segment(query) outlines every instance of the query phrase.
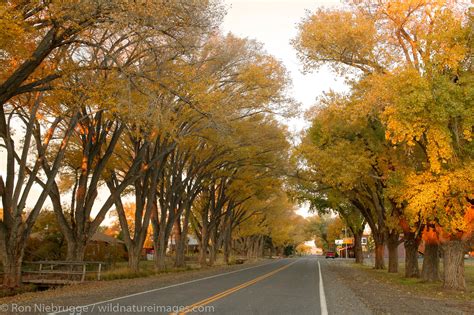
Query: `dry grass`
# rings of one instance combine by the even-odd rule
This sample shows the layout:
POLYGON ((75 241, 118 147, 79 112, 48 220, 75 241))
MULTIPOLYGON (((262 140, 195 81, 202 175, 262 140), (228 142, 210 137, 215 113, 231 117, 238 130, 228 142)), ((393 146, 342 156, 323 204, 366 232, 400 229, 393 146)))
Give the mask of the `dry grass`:
MULTIPOLYGON (((403 262, 400 265, 398 273, 388 273, 387 270, 376 270, 369 266, 353 265, 364 270, 368 273, 374 276, 377 280, 399 286, 408 293, 431 297, 474 301, 474 265, 469 260, 465 265, 465 275, 467 288, 466 292, 449 290, 444 289, 442 285, 442 281, 434 282, 425 282, 416 278, 404 278, 405 267, 403 262)), ((442 263, 440 266, 442 275, 442 263)))
POLYGON ((140 261, 140 269, 138 272, 134 272, 129 269, 127 262, 122 262, 117 264, 112 268, 104 272, 101 277, 101 280, 129 279, 147 277, 165 273, 174 273, 187 271, 199 269, 199 265, 195 264, 187 264, 187 266, 183 268, 176 268, 171 266, 170 263, 166 270, 157 272, 155 269, 153 261, 140 261))
MULTIPOLYGON (((199 263, 192 261, 186 263, 186 267, 180 268, 173 267, 173 261, 169 259, 166 263, 167 267, 165 270, 157 272, 154 265, 154 261, 144 261, 146 260, 140 262, 140 270, 136 272, 131 271, 128 267, 128 262, 119 262, 112 266, 101 275, 101 280, 131 279, 136 278, 148 277, 160 274, 169 273, 175 273, 188 271, 201 269, 199 263)), ((227 265, 221 257, 219 257, 214 265, 215 267, 227 265)), ((237 264, 235 257, 233 257, 229 263, 229 265, 237 264)), ((95 274, 88 277, 88 280, 95 280, 95 274)))

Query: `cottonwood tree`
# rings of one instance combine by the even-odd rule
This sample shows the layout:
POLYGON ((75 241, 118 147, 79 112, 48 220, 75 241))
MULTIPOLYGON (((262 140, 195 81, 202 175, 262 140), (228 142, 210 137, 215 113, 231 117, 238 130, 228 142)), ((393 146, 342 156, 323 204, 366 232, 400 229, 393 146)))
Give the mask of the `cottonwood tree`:
MULTIPOLYGON (((121 21, 114 25, 117 29, 98 31, 80 42, 95 43, 89 51, 80 53, 81 62, 97 69, 96 64, 104 64, 107 68, 88 73, 88 78, 84 75, 80 76, 81 84, 90 84, 81 88, 88 91, 77 91, 71 96, 86 95, 84 100, 75 100, 82 105, 81 111, 84 118, 78 128, 77 144, 65 171, 76 175, 73 181, 71 203, 68 207, 73 215, 65 217, 59 189, 51 194, 58 218, 68 241, 68 260, 82 260, 85 246, 90 238, 94 234, 121 192, 145 173, 143 167, 147 162, 152 170, 170 149, 164 144, 163 152, 157 149, 162 147, 158 136, 141 124, 143 117, 153 116, 159 109, 155 104, 160 102, 159 92, 149 84, 159 85, 167 74, 163 69, 166 64, 194 47, 200 39, 199 35, 207 31, 213 24, 202 17, 208 13, 204 6, 200 12, 187 13, 180 10, 186 10, 185 5, 169 8, 176 11, 167 12, 165 16, 158 14, 152 17, 152 13, 164 8, 152 6, 150 12, 134 11, 130 14, 127 26, 121 21), (98 194, 98 188, 108 175, 109 164, 125 130, 130 130, 131 133, 142 132, 146 135, 135 141, 134 159, 122 176, 110 195, 97 210, 97 214, 92 219, 92 213, 98 194), (175 14, 187 22, 175 26, 176 20, 166 18, 175 14), (146 161, 150 151, 157 153, 146 161), (101 89, 94 91, 93 84, 101 89), (193 31, 191 36, 183 31, 193 31), (144 16, 152 20, 144 22, 144 16), (153 74, 152 69, 159 70, 153 74), (155 141, 159 143, 152 147, 155 141)), ((150 180, 156 181, 156 171, 150 180)), ((137 225, 136 232, 140 230, 137 225)))
POLYGON ((351 117, 350 100, 333 95, 328 97, 325 101, 326 107, 319 109, 311 127, 298 149, 307 166, 303 179, 320 185, 316 187, 309 187, 319 198, 323 197, 326 189, 332 190, 336 193, 344 196, 365 218, 372 231, 376 245, 376 255, 375 268, 384 268, 384 245, 387 238, 392 235, 398 241, 398 231, 391 231, 386 221, 392 216, 393 208, 385 196, 386 181, 384 177, 387 169, 387 163, 394 155, 392 149, 386 146, 381 126, 375 121, 367 122, 366 117, 359 119, 351 117))
POLYGON ((1 146, 5 153, 6 177, 0 176, 0 193, 3 209, 3 217, 0 223, 0 245, 3 252, 4 283, 8 288, 21 285, 21 265, 27 240, 37 218, 47 198, 49 192, 53 187, 55 178, 64 159, 67 146, 73 132, 73 126, 77 123, 79 116, 74 111, 70 112, 66 109, 67 115, 52 118, 50 109, 43 102, 41 94, 21 96, 4 107, 8 120, 2 135, 3 142, 1 146), (39 177, 43 179, 42 189, 34 202, 29 205, 31 194, 39 177), (24 140, 16 145, 14 131, 20 131, 24 136, 24 140), (42 172, 42 165, 47 158, 49 162, 49 172, 42 172), (54 146, 57 148, 52 153, 50 148, 54 146), (23 133, 18 126, 23 126, 23 133))
MULTIPOLYGON (((210 187, 209 193, 212 197, 209 203, 205 204, 199 211, 199 217, 195 220, 199 228, 198 232, 205 248, 206 234, 210 234, 211 248, 210 264, 214 261, 218 249, 224 246, 224 257, 227 261, 229 255, 233 230, 241 223, 252 218, 255 214, 264 210, 277 211, 275 204, 269 202, 275 199, 276 191, 283 189, 281 181, 286 169, 285 149, 283 149, 287 144, 284 138, 284 134, 275 126, 266 126, 261 123, 259 131, 260 135, 254 134, 246 141, 258 139, 257 145, 250 142, 244 146, 241 138, 239 150, 233 150, 236 160, 224 169, 215 182, 210 187)), ((264 234, 256 235, 253 240, 249 242, 253 245, 256 241, 261 249, 264 239, 264 234)))
MULTIPOLYGON (((69 137, 76 126, 75 120, 80 119, 80 112, 72 110, 63 104, 62 112, 59 108, 44 111, 48 117, 41 120, 36 118, 37 106, 29 106, 33 115, 21 115, 30 120, 26 122, 27 136, 26 146, 16 154, 9 117, 13 117, 9 108, 16 107, 23 94, 30 99, 34 92, 43 91, 50 97, 58 79, 65 76, 69 77, 93 70, 109 70, 119 63, 117 59, 111 60, 119 55, 136 53, 143 54, 147 49, 136 50, 132 49, 138 39, 150 39, 158 33, 181 41, 183 33, 187 39, 196 32, 188 32, 199 27, 207 28, 220 13, 213 15, 217 6, 206 1, 197 1, 190 3, 157 1, 144 4, 126 1, 101 1, 61 2, 11 1, 0 4, 2 28, 7 31, 3 32, 0 39, 2 50, 2 82, 0 86, 0 135, 5 145, 9 163, 7 176, 1 189, 2 195, 6 196, 3 205, 7 214, 2 222, 5 250, 15 262, 3 261, 8 270, 5 283, 9 286, 18 285, 23 244, 44 201, 43 194, 50 194, 54 186, 53 180, 61 164, 69 137), (18 179, 23 180, 25 171, 31 171, 31 176, 42 188, 42 192, 27 220, 27 225, 22 224, 24 209, 23 201, 27 196, 33 185, 28 183, 23 190, 23 196, 19 197, 22 185, 13 186, 18 179), (37 163, 27 170, 23 157, 30 147, 32 130, 35 134, 36 148, 40 150, 37 154, 37 163), (56 127, 60 126, 61 119, 65 121, 63 130, 63 145, 56 146, 51 155, 47 150, 51 137, 56 136, 56 127), (102 53, 102 63, 84 62, 89 55, 85 51, 102 53), (47 136, 44 136, 38 127, 50 118, 53 122, 47 136), (18 177, 14 170, 16 160, 21 165, 18 177), (162 23, 150 24, 151 19, 166 21, 167 27, 162 23), (42 177, 38 175, 37 165, 42 165, 42 177), (106 54, 114 49, 121 54, 106 54), (14 205, 10 202, 19 199, 21 203, 14 205), (121 30, 124 37, 117 36, 117 30, 121 30), (23 236, 18 237, 19 227, 23 236), (58 116, 59 111, 67 117, 58 116), (46 155, 50 160, 45 163, 46 155), (9 196, 15 196, 11 201, 9 196)), ((180 50, 182 45, 176 44, 180 50)))
POLYGON ((291 247, 295 248, 307 240, 307 234, 302 227, 306 225, 306 220, 294 212, 294 205, 282 190, 268 190, 266 198, 260 199, 252 199, 248 201, 248 205, 242 205, 249 208, 245 209, 246 214, 240 220, 236 222, 235 229, 234 242, 237 250, 251 258, 263 257, 266 250, 272 256, 275 254, 282 255, 285 247, 291 247))
MULTIPOLYGON (((3 82, 0 86, 0 102, 3 106, 10 99, 16 95, 49 88, 49 84, 69 71, 69 68, 47 67, 47 60, 61 60, 66 50, 88 47, 98 47, 90 39, 96 36, 104 38, 111 35, 106 30, 121 29, 131 29, 138 27, 135 33, 148 36, 147 32, 154 32, 158 30, 175 38, 180 38, 194 36, 193 30, 209 27, 221 18, 223 12, 218 3, 206 1, 174 2, 157 0, 140 3, 121 0, 112 2, 87 0, 78 2, 74 1, 51 2, 45 1, 13 1, 3 2, 0 7, 2 14, 1 22, 4 30, 0 39, 3 52, 1 77, 3 82)), ((0 126, 4 129, 5 122, 2 108, 0 126)), ((120 41, 124 42, 130 33, 122 37, 120 41)), ((132 46, 135 40, 131 38, 127 40, 132 46)))
MULTIPOLYGON (((154 101, 162 104, 158 112, 147 116, 154 127, 150 128, 161 143, 157 143, 150 147, 163 149, 170 145, 174 147, 169 156, 153 167, 146 161, 147 173, 153 173, 157 179, 145 182, 136 181, 142 187, 135 187, 135 194, 145 191, 151 193, 139 205, 150 207, 143 211, 137 206, 137 220, 142 220, 143 227, 150 220, 153 227, 156 252, 156 269, 164 269, 167 244, 173 228, 181 235, 181 222, 187 230, 190 210, 194 200, 202 188, 201 184, 204 178, 210 176, 212 169, 223 168, 222 164, 230 163, 222 157, 239 144, 235 144, 233 128, 242 120, 263 112, 270 112, 277 102, 281 104, 286 99, 281 95, 286 83, 283 69, 271 58, 260 53, 258 45, 253 42, 239 39, 231 35, 224 37, 215 35, 205 40, 202 46, 182 57, 174 59, 172 64, 163 67, 161 79, 151 79, 150 85, 155 93, 159 90, 159 98, 154 101), (184 214, 184 222, 180 221, 184 214)), ((177 241, 177 264, 182 266, 185 235, 177 241)), ((138 237, 133 251, 139 255, 142 243, 138 237)), ((123 147, 137 148, 139 142, 130 138, 130 144, 123 147)), ((126 161, 132 159, 138 155, 133 153, 125 157, 126 161)), ((135 233, 144 233, 135 228, 135 233)))
POLYGON ((472 162, 470 150, 470 127, 472 123, 466 112, 471 97, 470 72, 472 65, 468 35, 472 30, 468 23, 468 10, 458 3, 446 1, 354 1, 348 10, 321 10, 310 16, 300 25, 300 35, 295 41, 295 45, 307 67, 314 67, 329 62, 338 71, 349 68, 357 69, 356 77, 364 86, 360 111, 371 113, 383 124, 387 143, 402 149, 416 161, 400 180, 410 189, 399 194, 396 207, 403 207, 402 214, 407 220, 412 231, 419 230, 420 223, 438 226, 441 242, 450 254, 446 256, 445 288, 465 289, 461 255, 464 240, 472 231, 472 222, 469 218, 472 204, 461 183, 448 182, 441 191, 455 190, 458 202, 451 207, 451 199, 444 194, 430 194, 429 207, 419 208, 419 201, 420 191, 426 198, 432 184, 441 189, 441 181, 464 173, 472 162), (346 27, 343 34, 333 27, 334 23, 346 27))

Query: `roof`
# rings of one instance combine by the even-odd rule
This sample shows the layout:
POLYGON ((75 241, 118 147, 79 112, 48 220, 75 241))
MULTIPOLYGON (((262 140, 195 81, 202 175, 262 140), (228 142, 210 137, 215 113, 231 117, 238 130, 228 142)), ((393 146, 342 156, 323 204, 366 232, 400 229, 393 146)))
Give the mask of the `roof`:
POLYGON ((199 243, 197 238, 193 236, 189 235, 188 236, 188 245, 198 245, 199 243))
MULTIPOLYGON (((110 244, 124 244, 124 241, 121 240, 108 235, 101 232, 97 232, 91 237, 90 241, 102 242, 110 244)), ((42 234, 44 233, 36 232, 30 234, 30 238, 35 239, 42 239, 44 235, 42 234)))
POLYGON ((96 232, 91 238, 90 240, 92 241, 103 242, 111 244, 115 244, 119 243, 122 244, 125 242, 121 240, 108 235, 100 232, 96 232))
MULTIPOLYGON (((187 245, 198 245, 199 243, 196 237, 193 236, 188 234, 187 239, 188 242, 187 245)), ((170 238, 169 240, 169 244, 174 245, 175 245, 176 241, 174 238, 170 238)))

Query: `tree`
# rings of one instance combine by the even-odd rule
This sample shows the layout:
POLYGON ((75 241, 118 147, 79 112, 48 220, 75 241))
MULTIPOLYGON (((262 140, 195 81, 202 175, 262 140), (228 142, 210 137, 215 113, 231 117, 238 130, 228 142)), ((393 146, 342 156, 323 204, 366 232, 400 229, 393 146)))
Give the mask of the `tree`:
POLYGON ((296 247, 303 244, 309 237, 304 228, 306 224, 306 220, 300 216, 294 213, 294 206, 284 193, 275 191, 272 197, 258 201, 254 199, 248 199, 248 206, 254 211, 245 210, 246 215, 244 219, 240 220, 236 226, 236 233, 235 237, 241 247, 240 250, 250 258, 262 257, 267 245, 272 256, 276 249, 276 254, 285 255, 292 255, 296 247))
POLYGON ((353 1, 347 10, 321 10, 306 18, 300 26, 300 33, 294 44, 306 66, 311 68, 329 62, 338 72, 348 68, 355 69, 353 78, 357 83, 351 94, 359 97, 358 111, 375 119, 380 123, 388 145, 393 146, 406 153, 408 159, 394 165, 391 185, 396 185, 389 197, 393 209, 407 221, 411 232, 419 231, 423 224, 437 226, 442 244, 450 254, 445 256, 446 269, 444 283, 446 288, 465 289, 465 284, 462 270, 461 245, 472 232, 472 223, 470 216, 472 200, 462 183, 455 183, 450 176, 466 176, 472 162, 472 142, 470 138, 473 116, 468 114, 472 97, 472 65, 471 50, 472 18, 468 10, 458 3, 446 1, 415 1, 353 1), (455 201, 442 191, 454 190, 455 201), (428 205, 419 208, 424 202, 428 205))
POLYGON ((69 117, 51 117, 49 108, 45 106, 39 93, 33 97, 24 96, 7 106, 8 124, 0 135, 3 141, 2 146, 6 152, 6 178, 0 177, 0 194, 2 198, 3 212, 3 218, 0 222, 0 247, 3 252, 4 284, 8 287, 20 286, 21 281, 21 263, 23 258, 26 242, 37 218, 49 193, 53 189, 54 179, 59 170, 64 158, 67 145, 73 131, 73 126, 77 123, 78 115, 71 112, 69 117), (31 208, 27 212, 27 201, 34 184, 42 176, 46 179, 42 184, 43 189, 31 208), (19 149, 15 144, 13 123, 25 126, 24 140, 19 149), (51 162, 48 173, 41 173, 41 167, 54 143, 59 144, 53 154, 49 155, 51 162), (60 123, 66 123, 66 128, 60 128, 60 123))
MULTIPOLYGON (((191 3, 159 1, 148 2, 144 4, 126 1, 105 2, 101 1, 59 2, 8 1, 0 4, 1 19, 0 23, 6 30, 0 37, 3 58, 2 63, 0 94, 0 134, 7 156, 6 164, 7 172, 6 179, 0 178, 0 192, 5 213, 0 226, 1 247, 4 252, 5 282, 6 286, 17 286, 20 282, 20 267, 26 240, 44 202, 48 195, 53 198, 58 195, 57 185, 54 181, 64 159, 68 142, 79 121, 91 114, 81 110, 67 102, 62 92, 67 91, 67 86, 64 82, 80 81, 89 75, 102 71, 120 73, 130 79, 133 75, 130 71, 145 56, 152 60, 159 56, 164 37, 178 50, 183 48, 183 43, 199 40, 199 29, 211 29, 220 18, 220 7, 206 1, 195 1, 191 3), (25 143, 19 151, 15 145, 13 117, 19 118, 25 126, 25 143), (41 186, 42 192, 29 213, 25 216, 25 202, 35 182, 41 186), (36 162, 27 166, 31 147, 36 147, 36 162), (14 172, 18 163, 19 173, 14 172), (155 44, 155 50, 151 49, 151 43, 155 44)), ((81 232, 74 242, 82 244, 99 224, 106 211, 107 205, 89 230, 81 232)), ((96 198, 88 198, 87 205, 80 221, 89 221, 90 203, 96 198)), ((100 174, 93 178, 90 197, 96 195, 96 184, 100 174)), ((55 209, 60 219, 60 210, 56 201, 55 209)), ((82 182, 87 181, 89 177, 83 175, 82 182)), ((94 122, 87 127, 101 125, 94 122)), ((144 73, 134 73, 136 78, 144 73)), ((90 102, 93 95, 87 94, 90 102)), ((97 109, 102 103, 92 107, 97 109)), ((111 128, 116 132, 119 128, 111 128)), ((60 220, 63 227, 65 222, 60 220)))
MULTIPOLYGON (((142 167, 147 164, 153 169, 172 147, 164 146, 163 151, 156 152, 159 146, 153 146, 154 142, 162 138, 153 134, 157 123, 151 128, 146 124, 148 119, 160 110, 159 106, 154 107, 149 105, 160 102, 164 88, 159 84, 168 81, 165 70, 158 74, 152 71, 165 68, 180 56, 189 52, 213 24, 209 21, 205 21, 201 14, 207 14, 207 7, 201 7, 202 12, 183 12, 188 6, 169 4, 174 13, 158 14, 159 7, 151 6, 150 12, 134 11, 127 26, 120 23, 121 29, 112 28, 100 37, 93 37, 88 39, 102 49, 91 49, 85 56, 90 58, 81 61, 96 70, 102 64, 106 64, 108 68, 94 71, 82 75, 72 83, 76 90, 70 94, 72 106, 80 106, 81 122, 76 132, 76 145, 70 156, 69 163, 64 169, 65 173, 74 174, 72 196, 70 210, 74 213, 68 222, 64 214, 59 189, 52 193, 53 204, 61 226, 68 241, 68 260, 82 260, 85 246, 90 238, 101 224, 109 210, 123 191, 145 173, 142 167), (135 158, 124 172, 111 183, 116 183, 111 193, 100 208, 96 215, 92 219, 92 210, 98 195, 98 186, 106 180, 115 150, 125 130, 135 134, 135 158), (176 21, 168 19, 168 14, 180 16, 186 22, 175 26, 176 21), (181 33, 184 29, 194 31, 191 37, 181 33), (154 149, 156 154, 147 160, 147 152, 154 149), (150 21, 144 22, 143 17, 149 17, 150 21), (164 28, 170 28, 172 32, 163 31, 164 28), (148 24, 151 20, 154 26, 150 28, 148 24), (93 84, 101 90, 92 88, 93 84)), ((212 21, 212 11, 208 17, 212 21)), ((145 226, 141 239, 146 232, 145 226)))
MULTIPOLYGON (((2 72, 2 83, 0 87, 0 103, 2 107, 8 100, 17 95, 50 88, 49 84, 66 73, 65 69, 46 66, 48 59, 59 60, 64 57, 63 53, 69 49, 104 48, 106 46, 96 46, 95 40, 115 40, 119 47, 128 39, 128 46, 133 45, 137 37, 153 39, 156 34, 166 35, 178 41, 194 36, 193 30, 201 28, 211 28, 221 19, 222 11, 219 5, 206 1, 180 2, 154 1, 144 4, 120 0, 113 2, 83 1, 79 3, 72 1, 66 1, 59 3, 47 3, 9 1, 1 4, 2 18, 1 22, 5 30, 0 40, 1 46, 8 49, 5 60, 2 58, 2 66, 6 66, 2 72), (123 37, 115 37, 114 30, 131 31, 123 37), (106 30, 111 30, 112 35, 106 30)), ((0 130, 5 128, 4 113, 2 108, 0 118, 0 130)))
POLYGON ((306 226, 305 227, 305 232, 313 238, 316 246, 325 250, 329 250, 332 245, 328 239, 328 221, 326 217, 321 217, 316 215, 309 218, 306 226))
POLYGON ((139 272, 139 264, 142 254, 142 250, 144 246, 150 247, 152 243, 152 231, 150 225, 145 228, 140 225, 143 220, 144 212, 140 213, 134 203, 127 203, 123 204, 120 202, 116 202, 116 210, 113 215, 119 221, 114 224, 119 225, 121 239, 123 239, 127 248, 129 269, 135 272, 139 272), (132 242, 136 240, 140 242, 139 246, 135 246, 132 242), (142 236, 140 234, 145 231, 144 241, 141 240, 142 236), (131 235, 135 235, 132 239, 131 235), (139 248, 138 252, 136 248, 139 248))
POLYGON ((314 237, 316 245, 326 251, 330 250, 334 250, 335 246, 335 240, 341 238, 341 232, 344 228, 344 224, 340 217, 331 217, 331 215, 325 214, 327 215, 317 216, 311 217, 308 221, 306 229, 307 233, 314 237))
POLYGON ((326 246, 319 245, 322 249, 329 250, 329 244, 327 231, 328 219, 326 219, 326 215, 337 214, 338 218, 342 218, 345 226, 348 227, 354 238, 354 245, 355 259, 356 263, 363 263, 362 243, 362 237, 366 225, 366 221, 363 216, 352 203, 336 190, 328 188, 324 189, 318 189, 318 183, 310 182, 307 178, 303 178, 300 171, 298 177, 293 181, 294 189, 293 193, 298 201, 309 202, 310 210, 317 213, 322 217, 316 216, 310 219, 308 229, 310 231, 314 230, 317 237, 316 244, 321 244, 321 239, 324 240, 326 246))
POLYGON ((54 212, 50 210, 47 210, 40 213, 34 225, 25 250, 25 258, 27 261, 42 260, 61 260, 64 256, 64 250, 65 240, 57 222, 54 212))
POLYGON ((376 258, 375 267, 379 269, 384 268, 384 244, 389 234, 393 234, 398 239, 398 231, 390 229, 387 223, 389 218, 394 214, 393 204, 389 202, 385 196, 385 191, 387 184, 386 175, 391 165, 396 165, 396 151, 385 143, 382 126, 376 121, 366 116, 359 117, 353 115, 359 103, 348 97, 331 94, 322 102, 323 107, 317 111, 311 128, 306 134, 295 153, 296 158, 304 166, 303 170, 298 171, 296 190, 300 192, 302 198, 310 201, 317 210, 331 209, 338 209, 345 200, 350 207, 360 212, 370 227, 376 244, 376 258), (332 200, 328 200, 328 194, 332 194, 332 200))

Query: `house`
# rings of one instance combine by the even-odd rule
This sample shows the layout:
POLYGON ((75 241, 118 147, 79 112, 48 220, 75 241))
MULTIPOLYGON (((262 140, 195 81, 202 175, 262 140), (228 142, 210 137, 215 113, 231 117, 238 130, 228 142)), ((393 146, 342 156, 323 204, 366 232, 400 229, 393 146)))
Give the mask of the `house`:
MULTIPOLYGON (((187 241, 185 250, 185 254, 188 255, 195 253, 197 253, 199 249, 199 243, 196 237, 188 234, 187 237, 187 241)), ((153 247, 145 247, 142 252, 143 256, 145 256, 147 260, 153 260, 154 258, 155 251, 153 247)), ((169 237, 171 238, 168 240, 168 244, 167 253, 175 251, 176 245, 176 240, 174 237, 169 237)))
MULTIPOLYGON (((25 254, 28 260, 62 260, 66 255, 66 242, 62 234, 56 235, 43 231, 38 232, 32 233, 29 238, 25 254)), ((86 247, 84 260, 114 262, 126 259, 126 252, 125 243, 121 240, 100 232, 96 232, 89 241, 86 247)))

